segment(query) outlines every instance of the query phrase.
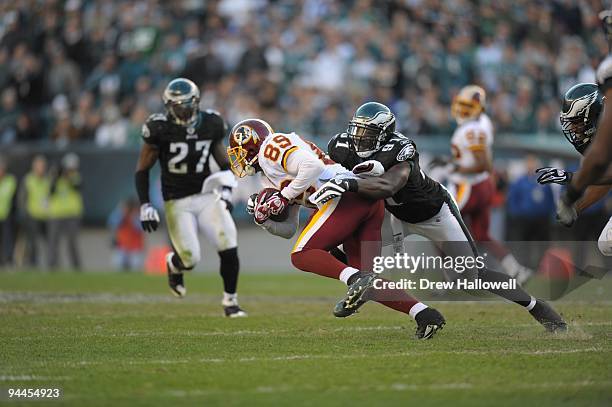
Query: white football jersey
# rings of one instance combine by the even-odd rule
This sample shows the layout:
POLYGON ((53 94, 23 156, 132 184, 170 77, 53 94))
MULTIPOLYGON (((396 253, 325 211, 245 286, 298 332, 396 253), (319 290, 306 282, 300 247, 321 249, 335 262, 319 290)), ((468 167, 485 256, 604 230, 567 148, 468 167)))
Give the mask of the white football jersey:
POLYGON ((608 55, 600 64, 597 70, 596 74, 597 84, 605 89, 612 85, 610 82, 612 81, 612 55, 608 55))
MULTIPOLYGON (((470 167, 476 164, 475 152, 484 151, 491 155, 493 142, 493 127, 491 121, 487 115, 483 113, 477 119, 468 121, 460 125, 455 131, 451 139, 451 146, 453 162, 463 167, 470 167)), ((450 177, 451 181, 458 183, 464 183, 475 184, 483 181, 490 176, 489 171, 484 171, 480 173, 468 174, 453 173, 450 177)))
POLYGON ((318 176, 315 182, 302 194, 292 200, 292 203, 296 203, 308 207, 314 208, 315 206, 308 201, 309 196, 313 193, 324 183, 338 174, 346 174, 351 177, 352 173, 340 165, 335 163, 327 157, 325 153, 312 142, 305 140, 295 133, 275 133, 265 139, 262 144, 258 154, 258 163, 262 170, 264 175, 262 181, 264 188, 273 188, 281 190, 289 185, 297 176, 298 168, 293 168, 287 164, 292 154, 298 151, 311 155, 315 159, 320 160, 325 164, 325 168, 318 176))

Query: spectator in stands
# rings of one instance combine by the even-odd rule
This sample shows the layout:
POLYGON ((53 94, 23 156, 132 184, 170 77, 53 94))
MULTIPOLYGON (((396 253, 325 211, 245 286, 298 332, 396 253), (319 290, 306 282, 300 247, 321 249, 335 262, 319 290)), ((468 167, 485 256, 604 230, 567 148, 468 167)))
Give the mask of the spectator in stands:
POLYGON ((17 184, 15 177, 7 172, 7 165, 3 157, 0 156, 0 267, 8 266, 12 265, 12 254, 14 234, 13 231, 13 222, 11 216, 17 184))
POLYGON ((113 259, 113 267, 126 271, 131 270, 139 270, 143 267, 144 253, 144 233, 141 226, 139 215, 140 205, 136 199, 130 198, 117 206, 110 215, 107 222, 108 226, 112 233, 113 259))
POLYGON ((81 270, 81 258, 78 245, 78 239, 80 224, 83 212, 83 203, 81 193, 81 176, 79 172, 79 157, 73 153, 68 153, 62 158, 60 168, 53 176, 50 188, 49 207, 49 221, 48 225, 49 239, 49 265, 50 269, 56 269, 59 264, 58 258, 61 239, 66 238, 70 262, 73 269, 81 270))
POLYGON ((24 211, 23 215, 24 221, 26 240, 25 264, 32 267, 39 267, 39 243, 45 243, 46 227, 46 222, 48 218, 48 203, 50 183, 47 173, 47 161, 43 155, 36 155, 32 161, 31 170, 25 177, 22 183, 20 191, 20 197, 21 207, 24 211))

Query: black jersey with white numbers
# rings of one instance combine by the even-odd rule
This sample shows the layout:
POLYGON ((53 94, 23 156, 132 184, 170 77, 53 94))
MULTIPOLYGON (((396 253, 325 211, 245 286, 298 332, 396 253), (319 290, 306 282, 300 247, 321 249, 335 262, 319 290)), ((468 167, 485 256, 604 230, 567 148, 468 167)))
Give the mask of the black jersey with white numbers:
POLYGON ((159 160, 161 168, 161 180, 163 197, 165 201, 177 199, 196 194, 201 192, 205 179, 210 175, 209 158, 217 143, 222 143, 227 131, 227 127, 221 116, 215 111, 208 110, 199 112, 197 120, 190 126, 184 126, 177 124, 166 114, 154 114, 149 117, 143 126, 142 135, 144 142, 155 146, 159 151, 159 160))
POLYGON ((382 164, 386 171, 395 165, 404 162, 409 163, 412 169, 407 183, 393 196, 385 200, 386 209, 399 219, 409 223, 417 223, 431 218, 439 212, 444 202, 448 200, 449 196, 445 189, 437 182, 428 177, 421 169, 419 163, 419 154, 415 143, 400 133, 394 132, 380 149, 367 159, 359 157, 355 151, 350 148, 349 136, 345 133, 335 135, 328 144, 328 154, 332 160, 350 170, 356 165, 367 160, 377 160, 382 164))

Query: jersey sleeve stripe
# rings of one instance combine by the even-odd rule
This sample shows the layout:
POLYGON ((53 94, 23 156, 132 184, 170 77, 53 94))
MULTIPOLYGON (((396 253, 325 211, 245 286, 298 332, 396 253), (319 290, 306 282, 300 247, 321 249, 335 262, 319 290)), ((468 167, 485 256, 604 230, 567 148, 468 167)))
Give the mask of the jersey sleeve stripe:
POLYGON ((283 154, 283 156, 281 162, 282 167, 286 172, 287 170, 287 166, 286 168, 288 158, 291 154, 292 153, 298 149, 298 147, 297 146, 293 146, 285 151, 283 154))

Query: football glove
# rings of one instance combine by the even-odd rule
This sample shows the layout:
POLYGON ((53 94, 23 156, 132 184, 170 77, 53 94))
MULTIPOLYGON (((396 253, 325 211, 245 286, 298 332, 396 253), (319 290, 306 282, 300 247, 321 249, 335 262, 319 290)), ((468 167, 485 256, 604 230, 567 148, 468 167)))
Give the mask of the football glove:
POLYGON ((287 209, 289 202, 287 198, 282 195, 280 191, 264 190, 264 193, 260 193, 257 197, 254 212, 255 223, 263 224, 271 215, 278 215, 287 209))
POLYGON ((368 160, 364 162, 353 167, 352 172, 357 175, 364 176, 368 176, 377 177, 382 175, 386 172, 383 166, 379 161, 375 160, 368 160))
POLYGON ((576 209, 574 205, 567 202, 566 194, 563 194, 557 203, 556 218, 558 222, 567 227, 571 227, 578 217, 576 209))
POLYGON ((566 185, 570 183, 573 175, 573 173, 562 169, 558 169, 554 167, 543 167, 536 170, 536 174, 540 174, 538 175, 537 182, 541 184, 545 184, 554 183, 562 185, 566 185))
POLYGON ((333 178, 325 183, 308 198, 310 202, 318 206, 322 205, 335 198, 339 197, 347 191, 356 192, 357 190, 357 180, 353 179, 349 179, 333 178))
POLYGON ((248 214, 253 215, 254 215, 255 211, 255 208, 257 200, 258 194, 256 193, 251 195, 250 196, 247 201, 246 210, 248 214))
POLYGON ((223 186, 221 190, 220 196, 220 200, 224 202, 226 206, 226 208, 230 213, 233 211, 232 194, 232 188, 227 186, 223 186))
POLYGON ((143 230, 150 233, 156 230, 160 222, 159 212, 149 203, 141 204, 140 211, 140 219, 143 230))

